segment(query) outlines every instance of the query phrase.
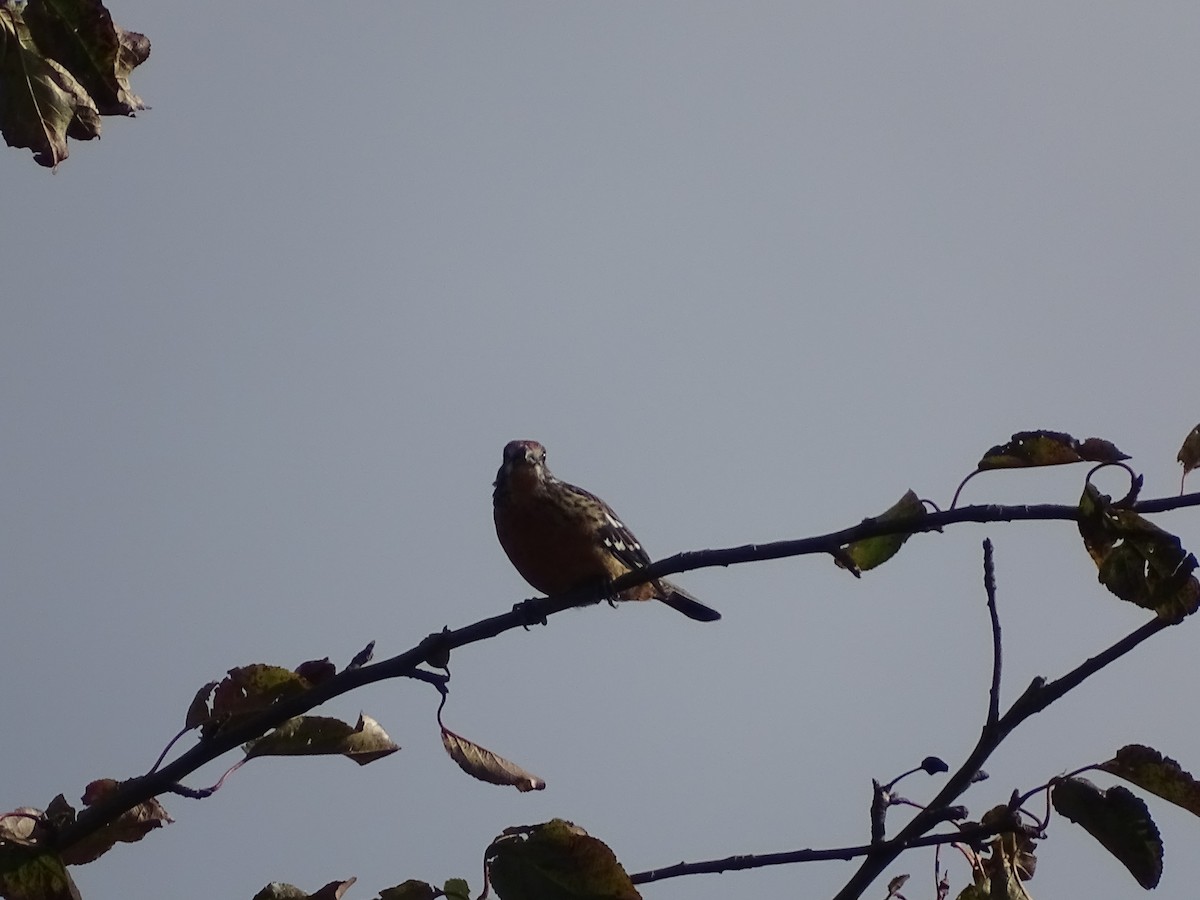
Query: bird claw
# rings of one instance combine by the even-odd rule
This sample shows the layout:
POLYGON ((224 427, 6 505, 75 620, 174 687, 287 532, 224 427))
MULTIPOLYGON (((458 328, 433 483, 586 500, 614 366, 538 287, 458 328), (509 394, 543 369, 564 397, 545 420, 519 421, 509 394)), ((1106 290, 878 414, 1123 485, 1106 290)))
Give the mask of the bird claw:
POLYGON ((619 594, 611 589, 611 580, 605 585, 605 601, 614 609, 616 609, 620 599, 619 594))
POLYGON ((538 611, 534 605, 539 598, 534 597, 515 603, 512 611, 518 614, 521 620, 522 628, 527 631, 534 625, 548 625, 548 618, 538 611))

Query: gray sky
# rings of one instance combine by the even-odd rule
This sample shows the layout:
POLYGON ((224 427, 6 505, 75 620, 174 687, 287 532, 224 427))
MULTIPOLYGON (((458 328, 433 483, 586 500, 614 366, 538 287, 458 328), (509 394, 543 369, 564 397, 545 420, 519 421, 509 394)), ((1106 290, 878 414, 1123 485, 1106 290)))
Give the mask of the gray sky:
MULTIPOLYGON (((73 150, 56 175, 35 167, 25 150, 0 152, 3 195, 0 403, 7 439, 0 460, 0 569, 4 574, 3 806, 44 805, 60 790, 75 802, 88 779, 144 772, 180 725, 195 688, 237 664, 330 657, 341 666, 371 638, 388 657, 434 631, 501 612, 531 593, 505 560, 490 523, 490 485, 507 439, 541 439, 556 473, 606 497, 654 554, 811 535, 857 523, 912 489, 943 504, 985 449, 1023 428, 1106 436, 1132 455, 1152 497, 1178 490, 1177 448, 1200 415, 1194 401, 1200 225, 1200 9, 1194 4, 377 4, 350 8, 117 0, 113 16, 154 43, 133 87, 154 109, 73 150)), ((658 605, 580 611, 455 654, 447 724, 545 777, 550 788, 533 796, 471 782, 443 756, 434 719, 437 696, 417 684, 383 684, 329 705, 325 715, 373 714, 405 750, 362 770, 340 759, 255 760, 208 801, 167 800, 178 823, 74 873, 86 897, 248 897, 271 879, 315 888, 353 873, 357 898, 407 878, 465 877, 478 892, 481 852, 503 827, 566 816, 609 843, 630 871, 733 854, 862 843, 871 787, 934 753, 957 765, 979 734, 990 666, 978 544, 996 541, 1009 701, 1036 675, 1059 676, 1145 620, 1103 592, 1071 526, 968 526, 914 539, 891 565, 857 582, 820 557, 693 573, 680 580, 726 617, 702 627, 658 605)), ((987 767, 993 778, 965 797, 973 814, 1134 741, 1151 744, 1200 771, 1200 741, 1187 695, 1196 657, 1191 625, 1167 633, 1019 731, 987 767)), ((1036 896, 1131 897, 1134 881, 1074 825, 1056 819, 1030 888, 1036 896)), ((827 897, 854 868, 840 862, 693 878, 646 887, 647 898, 721 898, 748 891, 827 897)), ((977 478, 964 502, 1073 502, 1084 468, 977 478)), ((1167 846, 1163 896, 1188 896, 1200 876, 1195 819, 1151 800, 1167 846)), ((914 898, 932 894, 932 854, 902 857, 914 898)), ((1158 521, 1200 548, 1196 515, 1179 512, 1158 521)), ((940 778, 905 782, 911 800, 932 797, 940 778)), ((956 892, 968 872, 950 853, 956 892)))

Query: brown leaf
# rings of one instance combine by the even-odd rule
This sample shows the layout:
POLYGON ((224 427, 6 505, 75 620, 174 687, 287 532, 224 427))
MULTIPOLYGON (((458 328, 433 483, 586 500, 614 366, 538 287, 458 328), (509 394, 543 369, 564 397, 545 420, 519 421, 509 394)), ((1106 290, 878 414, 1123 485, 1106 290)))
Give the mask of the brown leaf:
POLYGON ((186 713, 185 720, 185 729, 190 730, 204 725, 209 719, 211 715, 209 700, 219 682, 209 682, 198 690, 186 713))
POLYGON ((546 785, 543 780, 489 750, 454 733, 442 725, 441 729, 444 748, 453 760, 468 774, 478 779, 492 784, 513 786, 522 792, 544 789, 546 785))
POLYGON ((130 90, 129 77, 133 69, 145 61, 150 54, 150 43, 144 35, 126 31, 115 24, 101 0, 73 0, 69 2, 48 2, 44 0, 30 0, 24 11, 25 20, 37 45, 47 57, 51 57, 71 72, 94 102, 101 115, 130 115, 145 108, 145 104, 130 90))
POLYGON ((1196 425, 1185 439, 1176 458, 1183 465, 1183 474, 1181 478, 1181 492, 1183 479, 1193 470, 1200 466, 1200 425, 1196 425))
POLYGON ((1066 433, 1042 430, 1015 433, 1007 443, 993 447, 986 452, 976 467, 980 470, 1008 468, 1060 465, 1083 461, 1104 462, 1115 462, 1131 458, 1108 441, 1097 438, 1089 438, 1081 442, 1066 433))
POLYGON ((1102 770, 1122 778, 1200 817, 1200 783, 1176 761, 1147 746, 1132 744, 1119 749, 1114 758, 1097 766, 1102 770))
MULTIPOLYGON (((133 843, 139 841, 150 831, 174 822, 157 799, 151 798, 124 812, 115 820, 62 852, 62 861, 68 865, 77 865, 94 861, 119 842, 133 843)), ((88 784, 82 799, 85 805, 92 806, 120 787, 121 783, 111 779, 98 779, 88 784)))
POLYGON ((9 146, 32 149, 36 163, 52 168, 68 157, 67 136, 82 140, 98 137, 100 130, 99 113, 93 100, 72 74, 57 61, 44 55, 37 45, 23 16, 29 15, 32 2, 21 11, 9 4, 0 5, 0 108, 0 132, 9 146))

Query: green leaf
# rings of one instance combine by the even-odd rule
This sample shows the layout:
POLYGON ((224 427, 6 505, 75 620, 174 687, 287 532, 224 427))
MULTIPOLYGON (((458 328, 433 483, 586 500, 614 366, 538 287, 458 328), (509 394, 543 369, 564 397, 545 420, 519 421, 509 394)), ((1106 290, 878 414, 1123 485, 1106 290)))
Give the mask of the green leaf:
POLYGON ((1096 437, 1080 441, 1066 433, 1042 430, 1015 433, 1007 443, 993 447, 986 452, 976 467, 980 470, 1004 468, 1051 466, 1083 461, 1102 462, 1115 462, 1131 458, 1107 441, 1096 437))
POLYGON ((1110 498, 1088 483, 1081 498, 1078 528, 1087 550, 1098 567, 1098 579, 1118 598, 1155 611, 1162 618, 1177 620, 1196 612, 1200 605, 1200 584, 1192 573, 1198 565, 1194 555, 1184 551, 1178 538, 1129 509, 1115 508, 1110 498))
POLYGON ((355 727, 335 718, 314 716, 300 716, 287 720, 267 735, 244 745, 246 759, 264 756, 327 755, 343 755, 362 766, 400 750, 374 718, 361 713, 355 727))
POLYGON ((1144 802, 1125 788, 1116 786, 1104 791, 1085 779, 1069 778, 1055 782, 1052 791, 1053 806, 1060 814, 1081 826, 1128 869, 1140 886, 1146 889, 1154 888, 1161 878, 1163 853, 1161 838, 1144 802))
POLYGON ((10 846, 0 846, 0 895, 8 900, 81 900, 81 896, 62 860, 51 852, 31 852, 25 848, 10 846))
MULTIPOLYGON (((889 560, 911 536, 911 532, 898 532, 853 542, 844 546, 834 561, 839 565, 856 573, 874 568, 889 560)), ((918 521, 926 515, 925 506, 912 490, 908 490, 899 501, 872 521, 893 524, 918 521)))
POLYGON ((1132 744, 1119 749, 1114 758, 1097 766, 1102 770, 1122 778, 1200 817, 1200 783, 1176 761, 1147 746, 1132 744))
POLYGON ((624 869, 607 846, 570 822, 556 819, 541 825, 509 829, 489 847, 485 857, 491 882, 501 900, 640 900, 640 896, 624 869))

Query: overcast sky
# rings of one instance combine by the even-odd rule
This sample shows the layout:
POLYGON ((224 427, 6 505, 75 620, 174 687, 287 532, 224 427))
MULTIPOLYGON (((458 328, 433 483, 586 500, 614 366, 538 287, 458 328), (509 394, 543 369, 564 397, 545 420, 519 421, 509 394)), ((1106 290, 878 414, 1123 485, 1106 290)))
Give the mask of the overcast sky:
MULTIPOLYGON (((0 152, 4 212, 0 246, 0 563, 4 808, 77 798, 89 779, 143 773, 180 726, 195 689, 239 663, 348 660, 370 639, 389 657, 444 626, 465 626, 532 594, 495 543, 490 486, 506 440, 542 440, 555 473, 605 496, 654 555, 826 533, 883 510, 909 489, 943 504, 985 450, 1020 429, 1051 428, 1112 439, 1147 478, 1147 497, 1178 491, 1177 448, 1200 415, 1195 393, 1200 257, 1200 8, 1195 3, 815 4, 778 3, 398 4, 171 3, 113 0, 116 21, 151 38, 154 52, 132 82, 152 110, 105 126, 52 174, 19 149, 0 152)), ((378 684, 321 710, 353 720, 364 709, 405 749, 363 770, 341 759, 255 760, 208 801, 166 800, 176 824, 74 872, 85 897, 248 897, 272 879, 309 888, 355 874, 354 899, 409 878, 466 877, 477 894, 483 849, 504 827, 566 817, 608 842, 630 871, 738 854, 865 842, 870 788, 935 753, 956 766, 976 740, 986 707, 990 641, 980 575, 980 540, 996 542, 1008 702, 1036 675, 1058 676, 1146 620, 1102 589, 1071 525, 963 526, 912 540, 894 562, 857 582, 820 557, 690 573, 679 580, 725 616, 700 626, 657 604, 589 609, 455 653, 447 725, 542 775, 550 787, 532 796, 471 781, 444 757, 434 718, 437 695, 419 683, 378 684)), ((1022 728, 986 766, 993 777, 963 798, 973 815, 1132 741, 1151 744, 1200 772, 1194 623, 1167 632, 1022 728)), ((1040 855, 1033 896, 1128 898, 1140 889, 1080 828, 1056 818, 1040 855)), ((835 892, 855 865, 827 863, 683 879, 645 887, 646 898, 706 900, 756 893, 820 898, 835 892)), ((1085 468, 976 478, 963 502, 1074 502, 1085 468)), ((1151 799, 1167 847, 1162 896, 1190 896, 1200 875, 1200 822, 1151 799)), ((932 853, 906 855, 888 873, 910 872, 909 899, 932 896, 932 853)), ((1200 549, 1198 515, 1182 511, 1157 520, 1200 549)), ((929 799, 943 780, 920 776, 902 785, 910 800, 929 799)), ((955 894, 969 875, 959 856, 946 853, 955 894)), ((232 757, 195 776, 210 784, 232 757)))

